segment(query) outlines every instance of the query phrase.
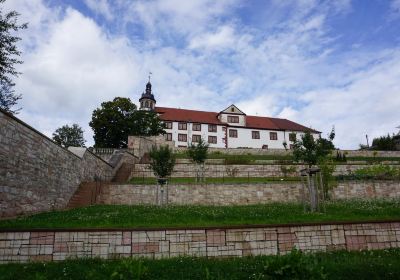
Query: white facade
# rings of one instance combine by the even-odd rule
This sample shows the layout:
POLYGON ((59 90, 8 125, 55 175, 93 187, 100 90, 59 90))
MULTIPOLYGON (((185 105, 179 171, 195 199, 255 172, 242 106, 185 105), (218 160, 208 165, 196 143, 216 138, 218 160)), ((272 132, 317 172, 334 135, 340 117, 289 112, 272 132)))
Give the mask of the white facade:
MULTIPOLYGON (((193 123, 187 123, 187 129, 178 129, 179 123, 183 123, 185 122, 172 122, 172 129, 165 129, 166 133, 165 138, 169 133, 171 136, 171 140, 175 142, 175 147, 188 147, 193 141, 193 136, 200 135, 202 139, 208 142, 209 136, 213 136, 217 137, 217 144, 209 143, 209 147, 220 148, 254 148, 277 149, 284 149, 283 143, 287 142, 287 149, 294 142, 289 140, 289 135, 292 133, 296 134, 296 138, 299 139, 305 132, 295 131, 282 131, 272 130, 256 129, 224 125, 216 125, 217 129, 217 132, 208 132, 208 124, 201 124, 201 131, 193 131, 193 123), (237 130, 237 137, 229 137, 229 130, 237 130), (255 140, 253 137, 253 132, 259 132, 260 138, 255 140), (186 141, 179 141, 178 134, 185 135, 186 141), (275 140, 271 140, 271 133, 276 133, 277 139, 275 140), (225 139, 227 136, 227 144, 225 139)), ((315 139, 319 138, 319 133, 312 133, 315 139)))
POLYGON ((184 146, 185 147, 189 146, 192 142, 193 135, 200 135, 204 141, 208 142, 208 137, 211 136, 217 137, 217 144, 209 143, 209 147, 221 148, 225 148, 225 143, 223 139, 225 138, 225 126, 220 125, 216 125, 217 129, 217 132, 209 132, 208 127, 210 126, 207 124, 201 124, 201 131, 193 131, 193 123, 187 123, 187 129, 185 130, 179 129, 179 123, 185 123, 183 122, 172 122, 172 129, 165 129, 166 133, 166 138, 168 134, 172 134, 172 141, 175 141, 175 146, 180 147, 184 146), (186 135, 186 141, 179 141, 179 134, 186 135))

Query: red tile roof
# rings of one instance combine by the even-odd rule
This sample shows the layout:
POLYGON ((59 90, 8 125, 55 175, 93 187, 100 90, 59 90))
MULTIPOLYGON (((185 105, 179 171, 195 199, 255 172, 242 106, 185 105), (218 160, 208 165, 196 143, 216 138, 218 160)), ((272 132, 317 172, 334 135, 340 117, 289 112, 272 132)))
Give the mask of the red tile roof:
MULTIPOLYGON (((175 121, 182 122, 203 123, 210 124, 229 125, 221 122, 218 118, 219 113, 215 112, 211 112, 191 110, 174 108, 156 107, 155 111, 160 114, 160 118, 165 121, 175 121)), ((299 124, 286 119, 272 118, 268 117, 250 116, 246 116, 246 127, 249 128, 262 129, 279 130, 302 131, 309 131, 319 133, 318 131, 311 129, 299 124)))

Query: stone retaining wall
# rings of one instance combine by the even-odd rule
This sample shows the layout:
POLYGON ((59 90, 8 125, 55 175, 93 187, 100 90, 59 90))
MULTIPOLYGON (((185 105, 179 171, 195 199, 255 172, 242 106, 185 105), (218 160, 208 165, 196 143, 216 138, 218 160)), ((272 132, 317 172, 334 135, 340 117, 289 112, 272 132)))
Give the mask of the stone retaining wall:
MULTIPOLYGON (((232 165, 208 164, 205 167, 205 177, 283 177, 282 167, 287 169, 292 168, 293 172, 287 172, 287 176, 298 176, 300 172, 304 167, 303 165, 283 165, 273 164, 264 165, 260 164, 256 165, 232 165)), ((176 164, 173 172, 172 177, 196 177, 197 166, 194 164, 176 164)), ((155 177, 153 172, 148 164, 135 164, 135 168, 132 172, 131 177, 155 177)), ((337 165, 335 170, 334 175, 345 175, 356 170, 367 167, 367 165, 361 165, 347 164, 345 165, 337 165)), ((390 166, 399 167, 399 165, 388 165, 390 166)))
POLYGON ((47 137, 13 116, 0 110, 0 217, 8 217, 30 213, 64 208, 81 182, 86 181, 92 181, 98 178, 109 178, 113 172, 113 168, 106 162, 89 151, 80 150, 75 154, 59 146, 47 137))
MULTIPOLYGON (((284 183, 276 182, 278 183, 258 184, 216 184, 194 185, 170 185, 165 187, 162 194, 157 185, 108 185, 103 187, 101 193, 99 201, 104 204, 119 204, 126 205, 149 204, 159 204, 161 197, 166 203, 184 205, 192 204, 199 205, 241 205, 256 204, 274 202, 299 202, 303 200, 303 193, 304 187, 301 182, 288 182, 284 183)), ((400 198, 400 182, 386 181, 348 181, 339 183, 330 193, 332 199, 362 199, 385 198, 400 198)))
POLYGON ((400 248, 400 222, 371 222, 369 223, 319 224, 309 225, 257 226, 256 227, 177 229, 137 230, 98 230, 66 231, 0 232, 0 263, 39 261, 60 261, 69 258, 91 258, 98 257, 106 259, 125 257, 165 258, 180 256, 213 257, 234 257, 284 254, 290 252, 294 248, 309 252, 340 250, 362 250, 396 248, 400 248))

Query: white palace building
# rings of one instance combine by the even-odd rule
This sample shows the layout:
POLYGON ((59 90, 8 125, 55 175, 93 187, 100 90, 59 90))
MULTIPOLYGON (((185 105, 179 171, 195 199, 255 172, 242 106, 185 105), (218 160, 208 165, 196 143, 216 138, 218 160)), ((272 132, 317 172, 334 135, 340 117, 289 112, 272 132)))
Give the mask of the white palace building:
POLYGON ((176 147, 185 147, 202 139, 209 143, 209 147, 220 148, 252 148, 275 149, 284 149, 284 142, 289 149, 294 139, 309 130, 315 138, 320 137, 320 132, 291 121, 286 119, 255 116, 250 116, 246 114, 233 104, 220 112, 212 112, 161 107, 156 107, 156 100, 153 95, 150 81, 146 84, 146 89, 139 100, 141 110, 155 111, 164 122, 166 126, 165 140, 169 141, 173 141, 176 147))

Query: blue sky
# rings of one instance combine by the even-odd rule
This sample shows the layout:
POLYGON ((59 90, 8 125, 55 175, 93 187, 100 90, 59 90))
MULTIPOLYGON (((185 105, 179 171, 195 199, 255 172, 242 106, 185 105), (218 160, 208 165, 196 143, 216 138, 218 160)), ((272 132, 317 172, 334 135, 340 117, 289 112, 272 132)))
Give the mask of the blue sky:
POLYGON ((203 110, 219 111, 233 103, 249 115, 260 115, 287 118, 327 133, 334 125, 337 133, 336 144, 342 148, 357 148, 360 143, 365 143, 365 135, 372 137, 395 132, 400 120, 400 0, 294 0, 290 1, 270 0, 241 1, 237 0, 193 0, 189 1, 173 0, 130 1, 124 0, 8 0, 5 5, 20 12, 22 21, 29 22, 29 29, 22 33, 20 45, 25 63, 19 68, 23 73, 17 81, 17 90, 23 94, 21 118, 48 135, 61 125, 77 123, 84 128, 88 146, 92 144, 92 133, 88 125, 93 110, 102 102, 117 96, 129 97, 136 103, 144 88, 149 70, 153 73, 152 82, 158 105, 203 110))

